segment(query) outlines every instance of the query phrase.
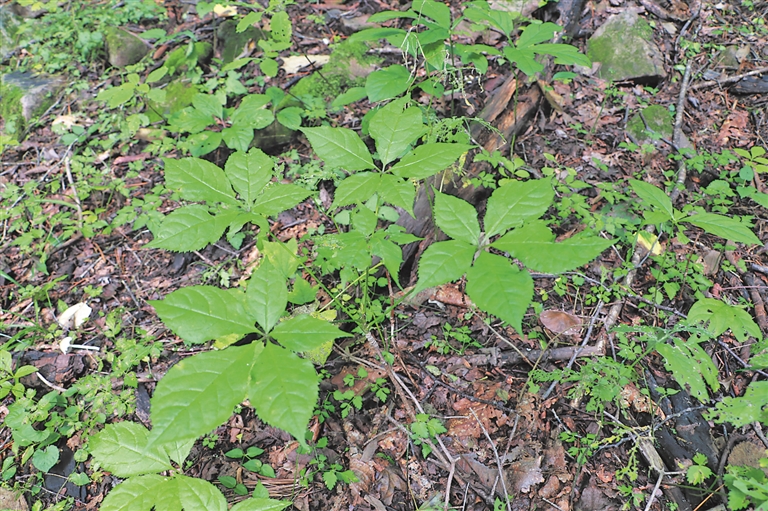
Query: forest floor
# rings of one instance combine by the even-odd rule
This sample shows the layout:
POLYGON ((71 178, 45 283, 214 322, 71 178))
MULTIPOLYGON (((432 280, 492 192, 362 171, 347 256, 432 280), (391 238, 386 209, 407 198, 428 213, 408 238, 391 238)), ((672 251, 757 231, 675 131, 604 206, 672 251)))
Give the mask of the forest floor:
MULTIPOLYGON (((766 331, 761 299, 768 290, 768 256, 761 247, 724 251, 721 239, 697 232, 688 243, 664 237, 661 256, 642 260, 629 290, 621 299, 601 291, 601 268, 617 268, 631 255, 609 250, 580 273, 564 276, 534 275, 537 309, 526 314, 527 335, 521 335, 471 306, 461 283, 442 286, 427 301, 397 305, 380 324, 394 361, 390 369, 382 365, 370 344, 358 336, 338 341, 324 367, 317 413, 310 425, 316 441, 326 438, 312 454, 300 454, 290 435, 266 425, 246 406, 194 447, 185 474, 216 482, 229 475, 251 490, 261 481, 273 497, 290 499, 298 510, 441 509, 445 501, 455 510, 507 509, 506 495, 511 509, 577 510, 711 508, 722 502, 723 490, 713 484, 691 485, 675 461, 690 465, 695 452, 711 450, 710 469, 720 476, 737 439, 761 442, 759 427, 736 430, 703 419, 701 413, 714 402, 677 404, 666 413, 647 399, 651 389, 676 387, 660 356, 646 356, 634 378, 613 374, 614 366, 593 361, 616 360, 624 334, 605 331, 608 318, 614 326, 672 327, 700 295, 751 305, 746 309, 766 331), (671 423, 673 412, 686 417, 706 447, 681 456, 655 444, 667 465, 663 479, 650 467, 643 438, 678 435, 671 423), (275 478, 257 475, 223 453, 242 446, 257 446, 265 451, 259 459, 274 468, 275 478), (408 433, 417 419, 439 419, 431 449, 408 433), (577 378, 550 385, 541 375, 564 368, 569 361, 582 370, 577 378), (350 468, 358 482, 326 484, 350 468), (552 322, 578 325, 565 335, 553 334, 552 322), (553 358, 536 356, 544 344, 562 350, 553 358), (584 341, 596 358, 575 357, 584 341), (589 406, 603 391, 610 397, 600 407, 589 406)), ((190 284, 231 285, 258 253, 250 236, 238 250, 223 240, 197 252, 181 254, 143 248, 153 237, 145 227, 120 226, 88 237, 78 233, 61 244, 51 240, 41 252, 24 250, 23 243, 6 235, 10 220, 5 220, 0 259, 0 322, 3 342, 14 343, 17 361, 47 369, 48 382, 27 376, 25 383, 42 394, 54 388, 82 403, 62 408, 80 416, 81 431, 58 442, 61 459, 28 501, 95 510, 117 480, 94 472, 90 461, 72 458, 87 439, 88 418, 99 410, 107 421, 133 420, 149 426, 149 399, 158 380, 178 361, 201 350, 187 346, 160 322, 149 302, 190 284), (94 309, 77 340, 101 351, 58 351, 55 316, 80 301, 94 309), (61 483, 75 470, 91 475, 90 484, 61 483), (128 364, 133 376, 112 377, 116 364, 128 364)), ((663 141, 647 152, 631 144, 625 129, 629 114, 650 103, 676 109, 686 63, 691 63, 693 77, 685 96, 682 130, 700 156, 767 145, 766 94, 737 94, 718 84, 703 85, 702 72, 715 69, 721 79, 760 67, 768 58, 765 2, 706 5, 688 28, 697 45, 685 60, 676 38, 685 21, 661 20, 638 6, 621 0, 585 3, 574 44, 584 51, 586 39, 613 13, 633 8, 655 24, 654 37, 665 58, 668 77, 657 84, 611 84, 584 73, 567 82, 552 82, 553 94, 539 104, 511 148, 524 170, 539 176, 545 168, 588 184, 593 190, 637 178, 654 183, 670 183, 678 177, 672 148, 663 141), (729 46, 749 49, 736 68, 717 68, 714 61, 729 46)), ((71 208, 69 168, 59 164, 68 149, 51 129, 50 120, 73 112, 96 118, 101 105, 83 94, 69 94, 37 124, 19 146, 7 146, 0 159, 0 186, 17 185, 38 199, 39 209, 25 212, 40 230, 56 232, 55 220, 71 208), (60 193, 46 196, 34 183, 60 183, 60 193)), ((135 139, 99 161, 95 168, 109 179, 122 179, 128 196, 96 189, 76 207, 110 223, 129 199, 143 199, 165 213, 177 205, 170 196, 155 197, 153 189, 164 181, 159 157, 146 151, 147 142, 135 139)), ((296 39, 306 54, 329 54, 328 41, 346 38, 341 18, 398 8, 397 2, 356 1, 346 4, 299 3, 288 7, 296 39)), ((722 386, 712 399, 741 394, 757 373, 742 369, 743 343, 726 333, 706 346, 722 386)), ((442 115, 477 115, 509 75, 492 63, 487 75, 470 80, 456 101, 444 101, 442 115)), ((271 229, 280 239, 301 238, 309 231, 336 228, 311 198, 278 218, 271 229)), ((743 161, 702 157, 702 170, 689 170, 677 208, 727 173, 738 173, 743 161)), ((711 187, 708 201, 730 201, 729 214, 755 216, 755 235, 768 242, 768 211, 732 194, 717 195, 711 187)), ((312 151, 304 137, 297 135, 274 152, 288 165, 310 160, 312 151)), ((329 117, 334 126, 356 127, 366 112, 364 101, 329 117)), ((42 480, 30 462, 25 462, 9 482, 32 485, 42 480)), ((188 13, 184 19, 200 41, 212 38, 210 25, 188 13)), ((608 186, 586 201, 595 210, 609 205, 608 186)), ((307 69, 290 76, 282 72, 269 84, 284 88, 307 69)), ((10 429, 2 428, 0 442, 7 457, 13 444, 10 429)), ((378 298, 383 310, 400 297, 383 289, 378 298)), ((243 498, 220 485, 231 504, 243 498)), ((334 181, 326 179, 323 189, 332 194, 334 181)), ((549 11, 541 9, 533 15, 545 19, 549 11)), ((94 75, 93 91, 103 86, 94 75)))

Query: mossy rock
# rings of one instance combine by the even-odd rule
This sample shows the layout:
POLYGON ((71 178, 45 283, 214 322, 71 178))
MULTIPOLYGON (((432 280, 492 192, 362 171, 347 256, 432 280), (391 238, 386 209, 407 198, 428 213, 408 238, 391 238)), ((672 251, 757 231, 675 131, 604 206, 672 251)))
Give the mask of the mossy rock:
POLYGON ((253 26, 250 26, 242 32, 238 33, 237 28, 238 23, 233 20, 225 20, 219 26, 217 30, 217 53, 220 57, 223 64, 227 64, 231 62, 242 53, 246 45, 251 41, 256 41, 267 38, 263 31, 253 26))
POLYGON ((14 72, 3 75, 0 81, 0 116, 4 120, 5 126, 4 131, 8 134, 17 134, 24 130, 29 122, 43 114, 53 103, 55 95, 59 92, 64 85, 64 80, 59 77, 48 77, 25 72, 14 72))
POLYGON ((16 34, 22 21, 8 6, 0 5, 0 60, 7 59, 16 48, 16 34))
POLYGON ((213 46, 207 42, 197 42, 195 43, 189 43, 192 45, 191 49, 186 45, 178 48, 171 52, 167 57, 164 64, 168 69, 170 77, 177 74, 186 72, 198 65, 204 64, 210 61, 213 53, 213 46))
POLYGON ((667 76, 663 65, 663 56, 653 41, 653 30, 649 24, 634 12, 628 10, 617 15, 612 16, 600 27, 596 31, 588 41, 587 55, 592 61, 602 63, 598 74, 600 78, 611 81, 641 80, 651 83, 657 83, 667 76))
POLYGON ((673 133, 672 113, 666 108, 660 105, 651 105, 642 110, 642 117, 640 113, 634 115, 627 123, 627 132, 630 137, 636 144, 641 145, 658 141, 660 137, 670 140, 673 133), (644 117, 648 127, 643 122, 644 117))
POLYGON ((121 28, 108 27, 105 31, 108 60, 112 66, 120 68, 138 63, 149 52, 150 48, 145 41, 133 34, 121 28))

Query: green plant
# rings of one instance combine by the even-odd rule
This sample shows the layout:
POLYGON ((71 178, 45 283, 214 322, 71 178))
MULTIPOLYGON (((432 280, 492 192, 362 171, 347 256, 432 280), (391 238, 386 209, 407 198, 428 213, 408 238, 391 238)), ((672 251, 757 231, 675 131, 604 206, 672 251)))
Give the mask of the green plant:
POLYGON ((712 471, 707 465, 707 457, 701 453, 696 453, 693 458, 693 463, 686 471, 686 479, 690 484, 697 485, 704 483, 709 478, 713 475, 712 471))
POLYGON ((443 323, 442 327, 443 331, 443 340, 439 339, 433 334, 430 340, 425 343, 425 349, 434 346, 438 353, 445 354, 452 352, 462 355, 468 347, 474 347, 480 348, 483 346, 471 337, 469 327, 464 325, 457 327, 453 327, 448 323, 443 323), (460 343, 458 348, 453 347, 450 340, 460 343))
POLYGON ((421 448, 421 455, 426 458, 432 452, 432 448, 427 441, 432 441, 439 435, 447 432, 441 421, 436 418, 431 418, 426 414, 417 414, 414 421, 410 426, 413 441, 416 446, 421 448))
POLYGON ((729 466, 727 472, 723 477, 723 481, 728 489, 728 507, 733 510, 740 510, 752 505, 756 511, 765 511, 768 507, 768 478, 764 471, 768 464, 768 458, 764 458, 760 460, 761 468, 742 466, 729 466))
POLYGON ((326 448, 329 440, 325 437, 321 437, 316 444, 311 448, 313 455, 306 468, 302 469, 301 474, 303 484, 307 485, 313 478, 316 474, 320 474, 326 487, 330 490, 334 489, 340 481, 347 484, 359 481, 353 470, 344 470, 343 466, 338 463, 333 463, 329 461, 328 457, 317 450, 326 448))
POLYGON ((274 469, 269 465, 264 463, 257 459, 262 454, 266 451, 255 446, 251 446, 244 451, 238 448, 233 449, 224 453, 226 457, 234 459, 244 460, 243 467, 250 471, 255 472, 265 477, 274 478, 275 474, 274 469))
MULTIPOLYGON (((220 491, 209 482, 196 478, 185 476, 180 469, 188 455, 195 440, 171 442, 164 445, 153 444, 150 439, 150 432, 138 423, 122 422, 109 425, 89 440, 88 448, 94 459, 102 468, 126 480, 107 494, 100 508, 105 511, 117 510, 166 509, 197 509, 202 505, 205 509, 215 511, 227 511, 227 503, 220 491), (170 471, 170 476, 161 476, 156 473, 170 471)), ((235 511, 256 511, 279 510, 288 506, 291 502, 262 498, 249 498, 230 508, 235 511)))

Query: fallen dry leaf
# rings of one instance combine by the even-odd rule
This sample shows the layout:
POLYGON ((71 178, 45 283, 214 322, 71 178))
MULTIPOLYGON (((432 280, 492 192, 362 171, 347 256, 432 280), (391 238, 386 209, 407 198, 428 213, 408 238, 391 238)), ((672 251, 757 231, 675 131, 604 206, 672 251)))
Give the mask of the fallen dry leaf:
POLYGON ((577 335, 580 331, 583 323, 579 317, 565 311, 553 310, 549 310, 541 312, 539 319, 543 326, 552 332, 558 335, 577 335))

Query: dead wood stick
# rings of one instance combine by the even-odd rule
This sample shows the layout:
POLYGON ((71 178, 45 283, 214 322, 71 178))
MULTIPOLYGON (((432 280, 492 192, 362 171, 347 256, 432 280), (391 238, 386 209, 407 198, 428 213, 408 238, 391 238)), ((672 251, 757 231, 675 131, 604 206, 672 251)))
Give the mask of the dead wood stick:
POLYGON ((708 87, 718 85, 722 86, 728 84, 737 82, 747 77, 758 75, 768 72, 768 67, 762 67, 751 71, 725 78, 721 80, 711 80, 699 83, 691 86, 691 90, 697 90, 708 87))

